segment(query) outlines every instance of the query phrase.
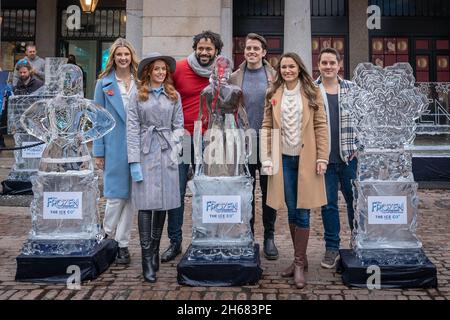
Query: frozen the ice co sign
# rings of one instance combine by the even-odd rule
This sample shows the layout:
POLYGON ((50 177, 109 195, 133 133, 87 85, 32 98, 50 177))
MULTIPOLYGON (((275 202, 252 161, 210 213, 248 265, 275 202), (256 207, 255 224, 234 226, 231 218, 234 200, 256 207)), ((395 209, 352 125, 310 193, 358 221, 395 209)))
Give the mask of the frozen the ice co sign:
POLYGON ((202 206, 203 210, 203 223, 241 223, 241 196, 203 196, 202 206))
MULTIPOLYGON (((26 159, 27 158, 41 158, 44 150, 46 146, 46 144, 41 144, 36 146, 28 148, 22 149, 22 158, 26 159)), ((34 141, 26 141, 22 142, 22 147, 30 146, 31 145, 36 144, 36 142, 34 141)))
POLYGON ((407 224, 407 196, 368 196, 368 208, 369 224, 407 224))
POLYGON ((44 192, 43 211, 43 219, 82 219, 82 192, 44 192))

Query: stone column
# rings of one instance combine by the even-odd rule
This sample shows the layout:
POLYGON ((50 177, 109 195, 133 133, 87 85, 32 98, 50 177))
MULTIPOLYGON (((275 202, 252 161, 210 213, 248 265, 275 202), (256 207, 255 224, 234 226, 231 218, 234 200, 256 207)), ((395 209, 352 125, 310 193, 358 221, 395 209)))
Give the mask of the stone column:
POLYGON ((222 50, 222 54, 232 60, 233 38, 233 0, 222 0, 221 7, 221 35, 224 45, 222 50))
POLYGON ((132 43, 135 48, 137 54, 141 59, 143 55, 142 49, 143 39, 143 0, 127 0, 126 7, 127 16, 126 31, 126 38, 132 43))
POLYGON ((312 59, 311 36, 311 18, 310 1, 285 0, 284 21, 284 52, 294 52, 300 55, 309 72, 312 73, 312 59))
POLYGON ((221 32, 222 0, 179 0, 175 1, 143 0, 142 48, 144 52, 156 51, 173 56, 176 60, 184 58, 192 52, 192 42, 193 36, 205 30, 209 30, 219 33, 221 32))
POLYGON ((348 0, 349 13, 348 11, 349 19, 349 49, 350 79, 352 76, 354 70, 358 63, 370 61, 369 54, 369 31, 366 24, 367 20, 367 9, 368 5, 367 1, 355 0, 348 0))
POLYGON ((56 54, 56 44, 55 37, 57 33, 57 18, 58 14, 57 9, 57 0, 37 0, 36 5, 36 11, 37 15, 36 20, 36 35, 35 40, 38 57, 39 56, 43 58, 48 57, 54 57, 56 54))

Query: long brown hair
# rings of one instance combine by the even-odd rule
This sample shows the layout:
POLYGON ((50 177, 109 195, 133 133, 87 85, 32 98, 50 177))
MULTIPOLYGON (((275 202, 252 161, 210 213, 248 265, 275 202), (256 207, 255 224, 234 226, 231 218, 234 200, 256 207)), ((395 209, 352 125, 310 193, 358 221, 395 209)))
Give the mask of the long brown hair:
MULTIPOLYGON (((138 100, 142 102, 149 100, 149 88, 151 84, 151 74, 154 68, 154 63, 159 60, 155 60, 149 64, 145 67, 142 73, 142 78, 138 82, 138 100)), ((177 92, 174 87, 170 68, 166 61, 161 59, 165 63, 167 73, 163 83, 164 89, 170 100, 174 102, 178 101, 178 96, 177 92)))
POLYGON ((106 66, 104 71, 99 74, 99 79, 106 77, 110 72, 113 67, 116 68, 114 57, 116 50, 121 47, 126 47, 130 52, 131 56, 130 71, 134 78, 136 78, 137 71, 138 65, 138 60, 137 55, 133 46, 129 41, 123 38, 117 38, 110 48, 106 66))
POLYGON ((280 87, 285 83, 281 75, 281 62, 283 58, 292 58, 299 67, 299 78, 301 86, 309 102, 309 106, 313 108, 314 110, 318 110, 319 106, 317 100, 317 86, 315 85, 313 80, 300 57, 294 52, 287 52, 280 57, 278 65, 276 66, 276 70, 277 74, 276 79, 271 86, 266 96, 266 103, 270 104, 270 100, 277 90, 280 87))

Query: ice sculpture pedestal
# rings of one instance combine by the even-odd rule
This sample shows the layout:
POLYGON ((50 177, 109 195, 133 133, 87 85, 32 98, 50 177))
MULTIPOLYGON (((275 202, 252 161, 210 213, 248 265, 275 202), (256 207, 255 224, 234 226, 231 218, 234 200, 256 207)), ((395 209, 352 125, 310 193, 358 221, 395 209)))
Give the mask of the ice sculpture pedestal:
POLYGON ((416 233, 418 212, 417 184, 412 173, 412 156, 407 147, 415 140, 416 121, 428 105, 428 98, 414 86, 413 70, 408 63, 398 63, 383 69, 368 63, 360 63, 355 70, 353 79, 356 85, 343 95, 341 100, 344 111, 349 114, 354 122, 353 126, 364 149, 358 156, 357 178, 354 182, 355 216, 352 238, 352 250, 340 250, 341 258, 340 267, 344 283, 349 286, 392 288, 437 287, 436 268, 427 258, 422 248, 422 244, 416 233))
POLYGON ((251 177, 247 176, 211 177, 202 175, 196 176, 188 183, 193 195, 192 205, 193 233, 192 245, 188 249, 177 267, 178 274, 177 279, 179 284, 193 286, 239 286, 257 284, 262 274, 260 266, 259 246, 254 244, 249 222, 251 217, 252 183, 251 177))
POLYGON ((380 271, 381 288, 436 288, 438 284, 437 282, 436 269, 435 265, 428 259, 422 249, 372 249, 371 255, 376 256, 383 257, 384 264, 379 264, 377 260, 364 262, 350 249, 340 249, 340 263, 337 268, 342 274, 342 279, 344 284, 349 287, 367 288, 369 284, 374 285, 373 281, 369 277, 373 275, 373 271, 368 272, 369 265, 376 265, 380 271), (404 261, 398 259, 398 255, 416 257, 414 261, 406 258, 404 261), (389 261, 395 261, 395 265, 389 261))
POLYGON ((44 253, 27 255, 23 254, 19 255, 16 259, 17 263, 17 268, 15 280, 25 282, 67 283, 67 278, 71 276, 73 271, 68 272, 68 266, 76 266, 80 268, 80 281, 94 280, 102 273, 108 269, 115 259, 117 252, 117 243, 113 240, 107 239, 95 244, 89 252, 74 253, 73 255, 57 255, 53 254, 55 247, 60 246, 60 241, 53 243, 48 241, 42 242, 38 241, 34 241, 33 246, 38 246, 42 249, 49 248, 49 253, 44 253))
MULTIPOLYGON (((437 273, 436 268, 426 256, 422 249, 422 243, 415 234, 416 222, 418 211, 417 183, 413 181, 391 181, 387 180, 367 181, 361 181, 362 173, 354 183, 356 206, 356 217, 357 231, 353 236, 353 250, 347 249, 340 250, 341 261, 338 270, 342 272, 342 278, 345 285, 357 287, 366 287, 373 282, 373 269, 367 269, 374 266, 380 269, 380 287, 385 288, 432 288, 437 287, 437 273)), ((357 167, 361 171, 361 164, 357 167)), ((361 162, 364 167, 364 159, 361 162)), ((362 154, 361 159, 366 155, 362 154)))
POLYGON ((412 181, 362 181, 358 180, 354 181, 355 187, 358 231, 353 237, 353 249, 340 249, 340 263, 337 268, 342 274, 343 283, 350 287, 357 287, 366 288, 369 284, 373 284, 373 270, 367 268, 375 266, 380 269, 380 287, 385 288, 437 288, 437 275, 436 268, 426 256, 422 249, 422 244, 414 232, 418 210, 417 183, 412 181), (389 203, 386 199, 391 199, 392 207, 381 210, 379 205, 389 203), (379 214, 374 213, 379 208, 379 214))
POLYGON ((239 286, 256 284, 260 279, 262 272, 260 265, 259 245, 255 244, 247 249, 249 254, 240 254, 236 255, 236 249, 211 248, 209 254, 206 250, 201 254, 197 256, 198 248, 192 245, 189 246, 185 254, 177 267, 178 274, 177 279, 179 284, 193 286, 239 286), (229 258, 234 254, 236 258, 229 258))
POLYGON ((422 250, 422 244, 414 232, 418 210, 417 183, 412 181, 360 181, 359 179, 354 182, 355 186, 358 231, 354 236, 354 249, 343 249, 339 251, 341 258, 340 263, 337 268, 342 274, 342 280, 346 286, 365 288, 374 281, 372 277, 374 271, 368 271, 370 266, 377 266, 380 271, 380 287, 385 288, 437 288, 437 275, 436 268, 430 261, 422 250), (381 203, 389 203, 388 198, 395 202, 390 209, 380 210, 379 216, 374 212, 381 203))

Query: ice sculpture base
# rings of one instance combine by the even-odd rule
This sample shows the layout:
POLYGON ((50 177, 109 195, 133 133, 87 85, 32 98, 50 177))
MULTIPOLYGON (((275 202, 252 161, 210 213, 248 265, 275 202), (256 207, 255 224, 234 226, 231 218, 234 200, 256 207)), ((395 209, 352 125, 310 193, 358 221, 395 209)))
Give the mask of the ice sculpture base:
POLYGON ((21 251, 21 255, 30 256, 42 255, 49 256, 67 256, 86 255, 90 255, 94 253, 100 243, 94 239, 28 239, 24 244, 21 251))
POLYGON ((5 195, 33 195, 32 187, 32 183, 29 179, 21 180, 14 180, 8 179, 1 182, 1 184, 3 189, 2 194, 5 195))
POLYGON ((259 245, 255 243, 252 247, 229 248, 209 248, 190 246, 177 267, 177 279, 179 284, 191 286, 234 286, 253 285, 257 283, 262 275, 262 270, 260 266, 259 245))
POLYGON ((416 228, 419 200, 417 196, 417 183, 413 181, 366 181, 354 180, 354 190, 356 202, 356 208, 355 217, 358 230, 355 239, 355 246, 358 250, 387 249, 418 249, 422 248, 422 244, 415 233, 416 228))
MULTIPOLYGON (((98 243, 87 252, 75 252, 71 255, 59 255, 55 254, 53 249, 48 253, 42 250, 41 254, 30 254, 26 255, 22 253, 16 258, 17 264, 17 268, 15 280, 25 282, 66 283, 68 278, 73 274, 72 271, 68 273, 67 267, 76 265, 80 268, 80 280, 83 281, 96 279, 102 273, 108 269, 115 259, 117 254, 117 243, 113 240, 107 239, 98 243)), ((52 249, 56 244, 49 241, 48 246, 52 249)), ((45 249, 45 244, 42 241, 39 245, 45 249)))
POLYGON ((349 287, 367 288, 369 278, 369 284, 374 284, 369 277, 373 276, 373 271, 368 271, 368 267, 374 265, 379 267, 381 272, 380 283, 381 288, 436 288, 438 284, 437 279, 437 271, 435 266, 426 256, 422 249, 375 249, 365 255, 373 258, 361 260, 353 250, 347 249, 340 249, 341 260, 337 268, 342 274, 342 279, 344 284, 349 287))
POLYGON ((252 247, 253 243, 253 236, 251 230, 250 221, 252 214, 252 209, 251 205, 253 188, 252 183, 252 178, 248 176, 213 177, 201 175, 188 182, 188 185, 193 194, 192 201, 192 222, 193 226, 192 239, 192 245, 200 247, 213 248, 219 243, 221 247, 233 248, 236 247, 252 247))

